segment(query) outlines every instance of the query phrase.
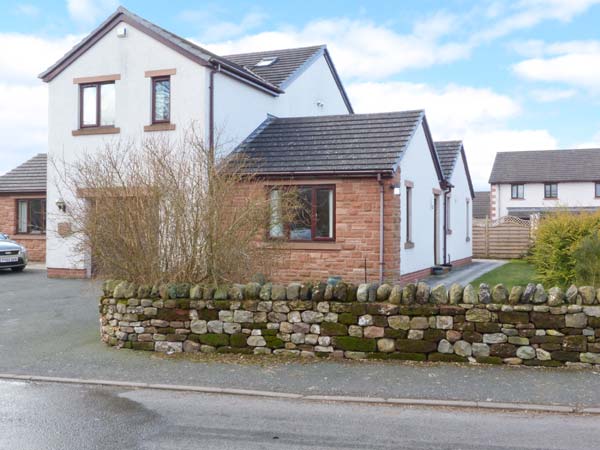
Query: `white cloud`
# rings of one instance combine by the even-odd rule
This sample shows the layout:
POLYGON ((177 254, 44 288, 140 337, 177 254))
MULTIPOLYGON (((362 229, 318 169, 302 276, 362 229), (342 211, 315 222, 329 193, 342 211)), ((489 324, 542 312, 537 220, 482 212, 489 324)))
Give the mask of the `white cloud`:
POLYGON ((40 10, 37 6, 29 4, 24 3, 22 4, 18 4, 15 9, 15 12, 20 15, 23 15, 31 17, 36 17, 40 14, 40 10))
POLYGON ((215 20, 214 14, 206 10, 186 10, 179 14, 180 19, 195 24, 202 30, 198 38, 200 41, 216 41, 226 39, 231 39, 253 30, 263 24, 268 15, 258 12, 251 12, 242 17, 241 22, 235 22, 223 20, 215 20))
POLYGON ((267 31, 223 42, 204 42, 210 49, 218 54, 224 54, 320 44, 326 43, 334 56, 336 66, 345 78, 378 79, 384 78, 410 68, 422 68, 466 58, 469 54, 470 48, 458 42, 440 42, 440 38, 451 30, 453 19, 449 16, 438 15, 425 22, 418 23, 413 33, 407 34, 400 34, 388 27, 366 20, 353 20, 345 18, 325 19, 310 22, 301 28, 286 27, 275 31, 267 31), (425 30, 429 24, 434 32, 428 34, 425 30))
POLYGON ((586 52, 584 51, 567 53, 557 56, 545 58, 533 58, 522 61, 514 65, 513 69, 519 76, 533 81, 554 82, 562 83, 573 86, 585 88, 596 93, 600 92, 600 51, 596 52, 586 52))
POLYGON ((578 92, 574 89, 536 89, 530 92, 534 99, 540 102, 546 103, 551 102, 568 99, 574 97, 578 92))
POLYGON ((0 33, 0 92, 0 134, 4 143, 0 153, 0 173, 4 173, 35 154, 46 151, 47 141, 47 86, 37 78, 38 74, 58 59, 80 39, 74 35, 55 39, 45 39, 36 36, 14 33, 0 33))
POLYGON ((0 108, 0 135, 5 143, 3 150, 0 150, 0 174, 13 168, 35 154, 47 151, 47 87, 43 85, 34 86, 12 85, 0 82, 0 97, 2 101, 0 108))
POLYGON ((87 26, 93 24, 104 16, 108 14, 119 5, 117 0, 67 0, 67 7, 69 14, 73 20, 87 26))
POLYGON ((0 73, 0 81, 15 81, 21 83, 38 83, 36 76, 57 60, 81 39, 71 35, 54 39, 47 39, 32 35, 15 33, 0 33, 0 73))
POLYGON ((497 21, 490 24, 473 36, 474 42, 493 40, 510 34, 518 30, 527 29, 535 26, 547 20, 554 20, 564 22, 569 22, 576 16, 582 14, 592 6, 600 3, 600 0, 521 0, 511 4, 511 9, 497 21))
POLYGON ((495 92, 490 89, 451 85, 438 89, 425 84, 401 82, 370 82, 349 84, 347 89, 357 112, 371 112, 416 109, 425 109, 434 140, 459 139, 464 141, 473 182, 478 189, 488 187, 487 183, 496 151, 557 148, 557 141, 546 129, 510 129, 509 124, 510 119, 517 117, 521 111, 520 105, 509 97, 495 92))

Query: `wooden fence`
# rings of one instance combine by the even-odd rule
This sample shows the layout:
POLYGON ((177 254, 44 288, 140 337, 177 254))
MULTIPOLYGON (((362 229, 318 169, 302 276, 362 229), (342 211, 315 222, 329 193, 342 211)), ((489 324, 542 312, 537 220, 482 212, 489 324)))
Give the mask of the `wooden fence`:
POLYGON ((474 221, 473 226, 473 256, 477 258, 496 258, 503 259, 520 258, 526 254, 532 242, 532 221, 528 220, 524 220, 513 216, 505 216, 496 221, 492 221, 488 219, 482 219, 474 221))

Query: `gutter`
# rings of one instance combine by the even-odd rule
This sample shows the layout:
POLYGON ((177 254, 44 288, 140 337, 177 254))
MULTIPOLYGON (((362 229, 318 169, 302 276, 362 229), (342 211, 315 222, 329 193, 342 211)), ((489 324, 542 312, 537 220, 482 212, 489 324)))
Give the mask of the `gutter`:
POLYGON ((384 185, 382 180, 381 173, 377 173, 377 179, 380 190, 380 216, 379 243, 379 283, 382 284, 384 275, 384 185))
POLYGON ((277 96, 285 91, 277 87, 261 81, 259 79, 252 77, 247 73, 230 64, 215 58, 211 58, 211 62, 219 67, 219 71, 221 71, 225 74, 239 80, 249 84, 252 86, 273 96, 277 96))

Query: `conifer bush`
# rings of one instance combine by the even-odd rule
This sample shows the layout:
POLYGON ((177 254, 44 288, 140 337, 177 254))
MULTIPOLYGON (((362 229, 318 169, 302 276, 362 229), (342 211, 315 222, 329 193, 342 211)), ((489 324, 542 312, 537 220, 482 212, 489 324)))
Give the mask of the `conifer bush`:
POLYGON ((566 287, 573 283, 598 284, 599 282, 592 283, 594 275, 588 271, 585 267, 592 264, 600 265, 600 240, 598 236, 600 229, 600 212, 575 214, 565 211, 561 211, 543 216, 535 233, 535 241, 531 251, 530 260, 535 266, 538 281, 547 286, 559 286, 566 287))

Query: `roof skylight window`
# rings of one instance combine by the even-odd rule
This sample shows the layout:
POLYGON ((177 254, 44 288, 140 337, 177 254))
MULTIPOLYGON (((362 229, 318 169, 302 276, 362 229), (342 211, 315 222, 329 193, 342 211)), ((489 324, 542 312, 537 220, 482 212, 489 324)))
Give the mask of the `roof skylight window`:
POLYGON ((278 58, 276 57, 264 57, 266 58, 262 58, 259 62, 256 63, 254 67, 265 67, 269 66, 273 64, 277 61, 278 58))

